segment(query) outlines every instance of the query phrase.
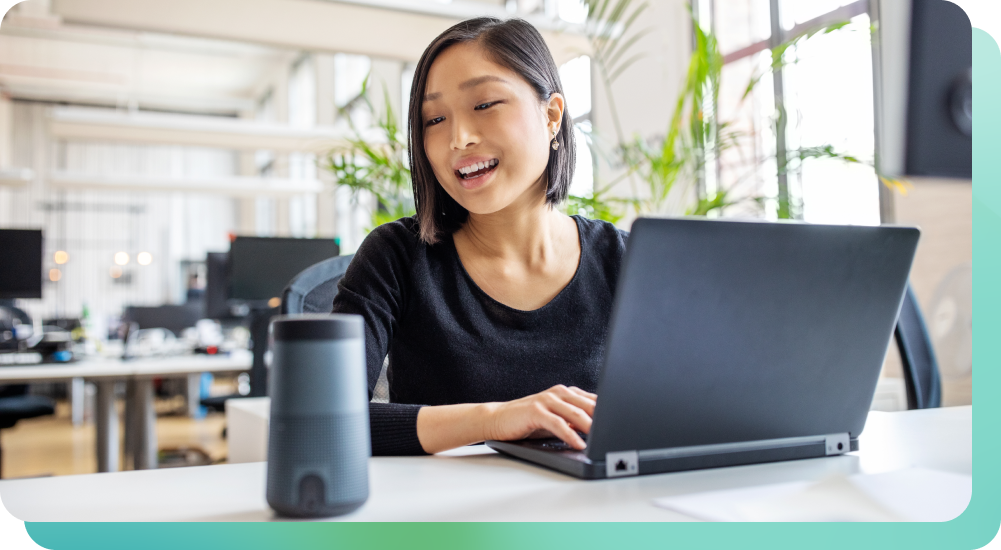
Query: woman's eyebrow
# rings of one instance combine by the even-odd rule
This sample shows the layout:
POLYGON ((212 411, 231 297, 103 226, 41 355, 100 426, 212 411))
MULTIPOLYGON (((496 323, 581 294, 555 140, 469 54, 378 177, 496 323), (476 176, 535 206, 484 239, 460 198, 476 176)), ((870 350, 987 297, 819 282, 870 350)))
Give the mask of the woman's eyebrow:
POLYGON ((483 75, 485 76, 476 77, 468 80, 459 85, 459 89, 468 89, 479 85, 483 83, 493 81, 498 82, 507 83, 507 81, 497 76, 493 75, 483 75))
MULTIPOLYGON (((508 81, 500 77, 493 75, 485 75, 467 80, 459 85, 459 89, 463 90, 471 88, 487 82, 499 82, 507 84, 508 81)), ((426 102, 437 100, 442 96, 442 92, 433 92, 435 93, 426 94, 423 101, 426 102)))

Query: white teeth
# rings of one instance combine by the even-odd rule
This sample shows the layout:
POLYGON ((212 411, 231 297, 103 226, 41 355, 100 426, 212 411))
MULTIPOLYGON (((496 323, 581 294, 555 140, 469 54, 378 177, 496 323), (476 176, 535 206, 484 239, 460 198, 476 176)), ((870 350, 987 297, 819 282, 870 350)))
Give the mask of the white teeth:
POLYGON ((458 172, 463 175, 468 175, 472 173, 492 167, 497 165, 499 161, 497 159, 493 159, 488 161, 476 163, 459 169, 458 172))

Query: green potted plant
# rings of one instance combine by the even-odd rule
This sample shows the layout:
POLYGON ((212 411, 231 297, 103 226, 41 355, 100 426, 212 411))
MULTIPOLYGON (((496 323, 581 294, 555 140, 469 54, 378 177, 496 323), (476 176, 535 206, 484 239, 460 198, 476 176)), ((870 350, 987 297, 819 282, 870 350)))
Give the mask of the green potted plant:
MULTIPOLYGON (((357 206, 364 191, 376 198, 377 205, 372 214, 371 229, 384 223, 416 214, 407 155, 407 140, 397 121, 396 117, 387 93, 384 98, 384 109, 377 118, 374 130, 379 140, 365 139, 352 120, 347 106, 341 110, 342 117, 347 120, 353 136, 347 140, 347 144, 329 151, 323 161, 323 167, 332 173, 338 185, 349 187, 352 199, 357 206)), ((372 113, 376 112, 369 98, 366 77, 359 98, 372 113)))

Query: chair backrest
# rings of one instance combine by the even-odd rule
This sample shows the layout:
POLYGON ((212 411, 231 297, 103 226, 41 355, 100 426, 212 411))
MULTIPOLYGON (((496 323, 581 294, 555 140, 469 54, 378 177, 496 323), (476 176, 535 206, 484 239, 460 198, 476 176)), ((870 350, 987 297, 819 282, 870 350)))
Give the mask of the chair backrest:
POLYGON ((941 403, 941 381, 933 347, 916 298, 910 285, 908 284, 896 326, 895 336, 902 363, 909 409, 938 408, 941 403))
POLYGON ((344 275, 353 255, 343 255, 327 259, 311 266, 296 275, 283 292, 281 308, 281 314, 324 313, 330 313, 332 306, 333 300, 337 293, 337 284, 344 275))
MULTIPOLYGON (((319 262, 299 273, 283 292, 281 310, 282 314, 328 313, 332 310, 332 302, 338 291, 337 286, 354 255, 343 255, 319 262)), ((389 402, 388 361, 388 356, 384 361, 381 372, 369 397, 373 402, 382 403, 389 402)))

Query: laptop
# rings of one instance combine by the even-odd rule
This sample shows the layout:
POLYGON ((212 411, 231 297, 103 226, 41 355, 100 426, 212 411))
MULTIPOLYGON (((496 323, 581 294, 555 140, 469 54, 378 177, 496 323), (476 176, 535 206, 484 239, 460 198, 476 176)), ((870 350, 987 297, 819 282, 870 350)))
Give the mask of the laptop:
POLYGON ((917 228, 889 226, 846 226, 693 219, 639 219, 634 223, 627 245, 610 322, 592 427, 581 452, 556 439, 486 442, 497 451, 580 478, 595 479, 837 455, 856 450, 902 301, 919 236, 917 228))

